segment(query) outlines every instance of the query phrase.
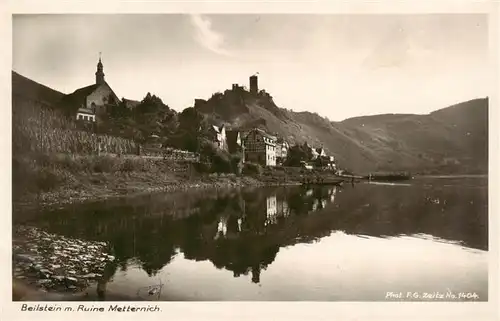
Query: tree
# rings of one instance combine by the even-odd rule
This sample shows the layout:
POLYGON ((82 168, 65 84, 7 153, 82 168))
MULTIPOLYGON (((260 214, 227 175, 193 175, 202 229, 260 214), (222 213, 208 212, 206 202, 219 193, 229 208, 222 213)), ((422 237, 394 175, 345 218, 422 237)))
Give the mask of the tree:
POLYGON ((113 120, 127 118, 131 116, 131 111, 127 108, 126 103, 122 101, 118 104, 109 106, 108 112, 110 117, 110 118, 115 119, 113 120))
POLYGON ((182 130, 192 132, 200 132, 206 128, 207 124, 205 123, 205 119, 203 115, 192 107, 190 107, 185 109, 180 113, 178 118, 179 120, 179 129, 182 130))
POLYGON ((300 166, 302 161, 307 162, 312 158, 312 153, 311 151, 306 144, 301 145, 297 144, 290 148, 286 159, 284 163, 285 166, 291 166, 296 167, 300 166))
POLYGON ((178 126, 168 141, 168 145, 176 148, 195 152, 199 152, 203 146, 203 141, 208 135, 209 126, 205 119, 205 117, 195 109, 192 106, 183 110, 178 116, 178 126))
POLYGON ((177 129, 177 116, 175 111, 170 109, 168 105, 164 104, 160 98, 154 95, 150 95, 149 91, 142 101, 134 108, 132 117, 134 120, 136 126, 141 132, 143 137, 147 137, 153 134, 164 136, 172 135, 177 129))

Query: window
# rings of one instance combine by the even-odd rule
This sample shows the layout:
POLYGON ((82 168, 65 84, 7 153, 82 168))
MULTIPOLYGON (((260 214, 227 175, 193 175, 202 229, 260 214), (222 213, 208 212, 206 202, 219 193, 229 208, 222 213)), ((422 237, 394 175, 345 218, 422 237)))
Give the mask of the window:
POLYGON ((83 119, 83 115, 79 114, 81 115, 78 115, 78 119, 81 120, 83 119))

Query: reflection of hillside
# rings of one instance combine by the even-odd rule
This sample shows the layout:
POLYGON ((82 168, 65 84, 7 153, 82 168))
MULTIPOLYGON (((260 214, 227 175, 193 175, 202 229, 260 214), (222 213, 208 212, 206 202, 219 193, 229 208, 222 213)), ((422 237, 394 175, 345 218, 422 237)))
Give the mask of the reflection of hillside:
POLYGON ((418 185, 401 187, 361 185, 351 192, 347 193, 341 193, 336 201, 341 208, 334 214, 339 219, 327 224, 336 230, 342 230, 351 234, 360 234, 374 236, 390 236, 424 234, 432 235, 446 240, 459 241, 470 247, 482 249, 488 249, 488 198, 486 188, 464 188, 465 182, 458 184, 444 186, 418 185))
POLYGON ((178 249, 190 260, 209 260, 217 267, 232 271, 235 276, 251 274, 253 282, 258 282, 261 271, 274 261, 280 248, 302 242, 309 242, 328 235, 336 229, 351 234, 382 236, 412 235, 419 233, 430 234, 444 239, 462 240, 471 247, 487 248, 487 196, 479 190, 471 190, 465 197, 460 189, 446 188, 430 190, 421 186, 399 187, 372 186, 361 184, 354 189, 349 187, 342 189, 319 187, 311 189, 297 188, 277 188, 224 192, 212 196, 185 193, 179 198, 165 196, 131 200, 125 204, 115 205, 81 207, 49 213, 35 223, 50 231, 80 238, 104 240, 112 245, 117 261, 117 268, 126 268, 126 262, 132 259, 138 261, 149 275, 153 275, 172 260, 178 249))
POLYGON ((169 263, 175 255, 176 249, 180 248, 186 258, 196 260, 211 260, 215 266, 233 271, 236 276, 252 272, 253 280, 258 282, 260 271, 273 261, 281 246, 303 240, 303 236, 297 239, 295 218, 305 215, 313 210, 322 208, 332 194, 332 190, 315 189, 311 190, 277 188, 271 189, 236 192, 224 192, 213 196, 205 195, 193 195, 188 199, 185 193, 178 198, 159 195, 137 198, 124 204, 93 204, 83 208, 73 208, 55 211, 46 215, 38 223, 49 230, 63 234, 108 241, 113 247, 118 264, 123 268, 127 268, 125 262, 132 258, 139 262, 149 275, 153 275, 165 265, 169 263), (313 205, 319 202, 322 206, 313 205), (287 226, 293 227, 287 231, 287 226))

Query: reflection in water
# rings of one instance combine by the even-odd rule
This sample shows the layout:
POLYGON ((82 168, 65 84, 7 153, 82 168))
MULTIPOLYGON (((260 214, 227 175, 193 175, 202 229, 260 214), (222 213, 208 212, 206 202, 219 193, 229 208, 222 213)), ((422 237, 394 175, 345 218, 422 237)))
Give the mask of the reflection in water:
POLYGON ((220 217, 219 220, 217 228, 217 232, 215 238, 213 239, 217 239, 222 236, 223 237, 225 237, 227 232, 227 217, 220 217))
MULTIPOLYGON (((214 195, 202 192, 158 195, 53 210, 30 222, 52 232, 80 238, 106 241, 112 246, 116 259, 113 264, 108 266, 98 286, 99 297, 104 301, 107 284, 117 275, 123 275, 129 268, 138 266, 150 277, 154 277, 182 253, 183 259, 194 262, 209 261, 218 269, 230 271, 234 277, 250 276, 252 283, 261 283, 263 274, 275 260, 280 250, 301 243, 312 243, 328 236, 334 231, 341 231, 346 234, 383 238, 395 243, 402 235, 415 236, 427 235, 451 242, 458 242, 461 246, 487 251, 487 197, 486 186, 483 182, 467 188, 456 184, 448 187, 424 182, 416 182, 410 186, 389 186, 361 184, 354 189, 349 185, 342 189, 335 187, 318 187, 306 189, 301 187, 286 188, 282 187, 244 190, 219 191, 214 195)), ((306 258, 315 262, 312 267, 304 262, 305 257, 296 257, 295 268, 309 267, 306 272, 314 274, 322 270, 323 262, 329 255, 328 250, 320 256, 306 258)), ((278 280, 284 276, 275 276, 272 280, 278 280)))

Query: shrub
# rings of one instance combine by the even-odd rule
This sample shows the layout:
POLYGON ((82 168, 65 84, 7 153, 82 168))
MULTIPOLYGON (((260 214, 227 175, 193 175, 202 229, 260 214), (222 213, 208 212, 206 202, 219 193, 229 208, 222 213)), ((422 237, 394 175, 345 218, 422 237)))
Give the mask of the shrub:
POLYGON ((78 172, 84 170, 90 171, 91 169, 89 165, 89 161, 85 158, 76 157, 72 155, 65 154, 60 157, 53 157, 55 158, 54 163, 63 168, 71 172, 78 172))
POLYGON ((197 163, 193 163, 194 169, 199 173, 209 173, 211 171, 211 167, 205 163, 199 162, 195 162, 197 163))
POLYGON ((221 153, 218 153, 212 157, 212 170, 213 172, 222 173, 230 173, 232 169, 231 162, 228 156, 221 153))
POLYGON ((44 167, 52 165, 54 161, 53 157, 50 156, 52 155, 42 154, 36 154, 35 158, 34 156, 35 163, 39 166, 44 167))
POLYGON ((114 172, 118 170, 118 163, 116 158, 111 156, 100 156, 96 157, 93 165, 93 169, 95 172, 102 173, 109 173, 114 172))
MULTIPOLYGON (((234 167, 236 160, 234 160, 228 152, 220 149, 214 144, 210 142, 205 142, 202 147, 201 152, 201 156, 206 159, 211 163, 211 171, 219 173, 230 173, 234 172, 234 167)), ((239 162, 239 160, 236 161, 239 162)))
POLYGON ((241 175, 242 171, 242 166, 241 157, 238 155, 232 155, 231 158, 230 163, 231 161, 231 169, 232 173, 239 175, 241 175))
POLYGON ((62 178, 61 178, 55 173, 48 169, 44 168, 39 171, 36 172, 35 184, 38 190, 43 191, 48 191, 55 188, 56 186, 62 182, 62 178))
POLYGON ((260 164, 250 163, 245 163, 243 167, 242 173, 245 175, 261 175, 263 170, 261 165, 260 164))
POLYGON ((142 170, 143 166, 140 166, 139 162, 135 161, 132 159, 126 159, 121 166, 121 171, 128 172, 134 172, 132 171, 142 170))

